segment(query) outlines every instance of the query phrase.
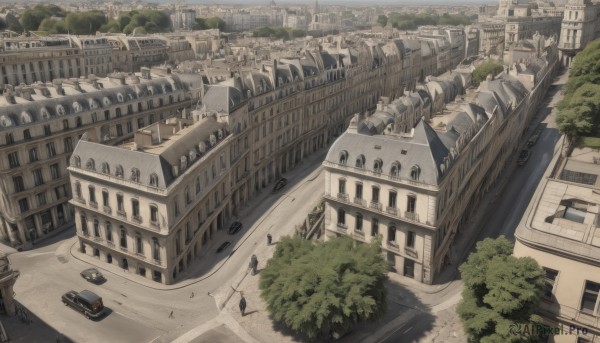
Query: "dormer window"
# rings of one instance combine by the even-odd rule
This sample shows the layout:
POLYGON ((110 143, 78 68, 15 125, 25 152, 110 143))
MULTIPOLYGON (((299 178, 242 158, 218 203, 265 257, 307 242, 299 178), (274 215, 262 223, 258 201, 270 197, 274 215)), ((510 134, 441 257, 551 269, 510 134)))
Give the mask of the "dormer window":
POLYGON ((364 168, 365 163, 365 159, 364 155, 359 155, 356 160, 356 162, 355 166, 358 168, 364 168))
POLYGON ((420 174, 420 167, 416 165, 411 168, 411 172, 410 175, 412 180, 419 180, 420 174))
POLYGON ((95 161, 92 159, 88 159, 87 163, 86 164, 86 168, 90 170, 95 170, 95 161))
POLYGON ((187 158, 185 156, 181 156, 180 161, 180 168, 182 173, 185 169, 186 171, 187 165, 187 158))
POLYGON ((374 162, 374 167, 373 165, 374 171, 374 172, 379 173, 383 172, 382 171, 382 167, 383 163, 381 159, 376 159, 374 162))
POLYGON ((140 173, 139 169, 135 168, 132 168, 131 171, 131 178, 130 176, 131 181, 136 182, 140 182, 140 173))
POLYGON ((123 171, 123 167, 121 165, 117 165, 116 169, 115 174, 116 177, 123 178, 124 173, 123 171))
POLYGON ((395 177, 399 177, 400 167, 400 163, 396 161, 396 162, 393 163, 391 168, 390 171, 390 176, 395 177))
POLYGON ((154 173, 153 172, 150 176, 150 185, 156 187, 158 187, 158 175, 154 173))
POLYGON ((339 162, 341 165, 345 165, 347 164, 348 156, 348 152, 346 151, 342 151, 340 154, 339 162))
POLYGON ((72 165, 79 168, 81 167, 81 160, 79 156, 75 155, 74 157, 73 155, 72 161, 72 165))
POLYGON ((108 163, 107 162, 103 162, 102 165, 102 173, 106 174, 110 174, 110 168, 108 163))

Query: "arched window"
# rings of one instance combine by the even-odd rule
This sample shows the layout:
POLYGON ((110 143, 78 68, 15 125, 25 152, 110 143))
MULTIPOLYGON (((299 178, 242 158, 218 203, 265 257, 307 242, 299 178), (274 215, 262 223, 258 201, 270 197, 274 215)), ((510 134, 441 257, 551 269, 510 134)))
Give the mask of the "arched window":
POLYGON ((150 185, 156 187, 158 187, 158 180, 159 182, 158 175, 156 173, 152 173, 150 176, 150 185))
POLYGON ((140 178, 140 173, 139 169, 135 168, 132 168, 131 171, 131 178, 130 176, 131 181, 135 182, 139 182, 140 178))
POLYGON ((94 237, 100 237, 99 225, 99 221, 96 219, 94 219, 93 223, 94 237))
POLYGON ((89 233, 88 234, 87 220, 85 216, 83 215, 80 216, 81 223, 82 233, 87 236, 89 233))
POLYGON ((365 162, 365 158, 362 154, 357 157, 355 166, 358 168, 364 168, 365 162))
POLYGON ((141 254, 143 254, 143 242, 141 234, 138 231, 136 234, 136 253, 141 254))
POLYGON ((396 226, 392 224, 388 228, 388 237, 387 237, 388 242, 391 242, 395 243, 396 241, 396 226))
POLYGON ((185 200, 186 204, 190 204, 192 201, 189 189, 189 187, 186 187, 185 190, 185 200))
POLYGON ((90 170, 95 170, 95 162, 94 160, 90 158, 86 163, 86 168, 90 170))
POLYGON ((160 245, 158 239, 155 237, 152 238, 153 252, 153 256, 154 260, 160 261, 160 245))
POLYGON ((196 194, 200 193, 201 189, 200 178, 198 175, 196 178, 196 182, 195 186, 196 190, 196 194))
POLYGON ((411 172, 410 175, 412 180, 419 180, 420 174, 420 167, 417 165, 416 165, 411 168, 411 172))
POLYGON ((110 168, 108 163, 107 162, 103 162, 102 165, 102 173, 106 174, 110 174, 110 168))
POLYGON ((337 222, 339 226, 344 226, 346 225, 345 220, 345 210, 341 208, 339 209, 338 210, 338 215, 337 222))
POLYGON ((362 232, 363 230, 363 217, 361 213, 357 213, 356 216, 356 222, 355 231, 362 232))
POLYGON ((399 177, 400 169, 400 163, 396 161, 396 162, 393 163, 390 170, 390 176, 395 177, 399 177))
POLYGON ((118 177, 123 178, 124 175, 123 168, 121 165, 117 165, 115 173, 115 176, 118 177))
POLYGON ((348 156, 348 152, 344 150, 340 154, 339 162, 341 165, 345 165, 347 164, 348 156))
POLYGON ((78 155, 74 155, 72 159, 72 165, 79 168, 81 167, 81 160, 79 156, 78 155))
POLYGON ((383 164, 382 160, 378 158, 374 162, 374 167, 373 165, 374 171, 374 172, 379 173, 383 172, 382 171, 382 168, 383 164))
POLYGON ((125 248, 127 248, 127 235, 126 230, 122 227, 124 226, 120 226, 120 247, 125 248))
POLYGON ((106 222, 105 225, 106 240, 109 242, 112 242, 112 226, 110 222, 106 222))
POLYGON ((81 198, 82 196, 81 185, 79 181, 76 181, 75 184, 75 194, 77 198, 81 198))

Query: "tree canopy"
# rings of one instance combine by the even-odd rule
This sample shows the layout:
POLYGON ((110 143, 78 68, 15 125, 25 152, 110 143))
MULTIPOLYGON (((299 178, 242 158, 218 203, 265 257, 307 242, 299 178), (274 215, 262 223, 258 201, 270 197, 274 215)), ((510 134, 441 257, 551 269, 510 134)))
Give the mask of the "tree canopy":
POLYGON ((257 28, 253 32, 253 37, 268 37, 287 40, 299 37, 303 37, 306 35, 305 31, 301 30, 294 29, 281 27, 272 27, 265 26, 257 28))
POLYGON ((391 23, 392 27, 402 30, 414 30, 423 25, 468 25, 472 23, 471 18, 461 14, 457 15, 453 15, 446 13, 441 16, 428 13, 410 14, 403 14, 392 12, 388 16, 382 15, 379 16, 377 22, 381 25, 385 18, 385 24, 391 23))
POLYGON ((556 118, 557 125, 561 133, 566 134, 570 141, 587 134, 594 136, 600 136, 600 38, 588 44, 586 48, 577 54, 570 69, 569 78, 565 86, 564 97, 558 104, 558 112, 556 118))
POLYGON ((486 61, 475 68, 472 74, 472 81, 474 85, 480 85, 478 84, 486 79, 487 75, 491 74, 494 76, 503 71, 503 66, 499 63, 491 61, 486 61))
POLYGON ((368 244, 360 244, 347 237, 334 238, 326 242, 316 243, 298 237, 281 239, 272 258, 267 266, 260 274, 261 297, 266 301, 268 309, 274 319, 281 322, 293 330, 305 334, 311 339, 321 338, 333 332, 344 332, 360 322, 379 318, 386 310, 386 284, 388 266, 382 255, 379 241, 368 244))
POLYGON ((64 18, 67 14, 63 9, 55 5, 41 5, 41 4, 29 9, 25 10, 21 16, 19 20, 21 25, 23 29, 31 31, 36 31, 39 27, 43 20, 48 18, 55 17, 59 17, 64 18))
POLYGON ((378 24, 382 26, 380 27, 384 27, 386 26, 388 21, 388 17, 384 15, 379 15, 377 21, 378 24))
POLYGON ((470 342, 502 342, 515 343, 536 342, 541 339, 538 332, 520 332, 514 329, 515 325, 541 325, 542 321, 540 317, 534 314, 542 295, 543 277, 544 273, 536 261, 529 257, 517 258, 511 255, 513 248, 512 243, 502 236, 497 239, 488 238, 477 243, 476 252, 471 253, 467 261, 459 268, 464 283, 463 298, 457 309, 470 342))

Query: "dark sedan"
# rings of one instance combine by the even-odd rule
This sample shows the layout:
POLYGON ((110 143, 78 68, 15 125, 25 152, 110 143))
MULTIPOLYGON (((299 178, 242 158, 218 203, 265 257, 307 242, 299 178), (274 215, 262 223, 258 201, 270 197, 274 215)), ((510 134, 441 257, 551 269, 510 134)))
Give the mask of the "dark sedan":
POLYGON ((225 242, 218 247, 217 252, 218 253, 220 253, 228 247, 231 243, 228 241, 225 242))
POLYGON ((273 189, 273 192, 275 192, 281 189, 286 185, 288 180, 285 178, 280 178, 282 179, 278 180, 273 189))
POLYGON ((85 270, 80 273, 81 276, 88 281, 96 284, 100 284, 106 281, 104 277, 98 270, 94 268, 90 268, 85 270))
POLYGON ((237 221, 236 221, 232 223, 229 228, 228 233, 232 235, 236 233, 242 229, 242 223, 237 221))

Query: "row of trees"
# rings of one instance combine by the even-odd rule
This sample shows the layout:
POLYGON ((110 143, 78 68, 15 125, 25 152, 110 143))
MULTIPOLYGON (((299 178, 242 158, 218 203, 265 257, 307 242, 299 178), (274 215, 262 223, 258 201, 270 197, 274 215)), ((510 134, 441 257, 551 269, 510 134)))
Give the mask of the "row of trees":
POLYGON ((457 15, 453 15, 446 13, 441 16, 427 13, 413 14, 402 14, 393 12, 388 15, 390 16, 380 15, 376 21, 383 27, 389 24, 394 28, 401 30, 414 30, 423 25, 468 25, 472 23, 472 19, 471 18, 461 14, 457 15))
POLYGON ((226 25, 225 21, 220 18, 216 17, 205 18, 199 17, 195 19, 195 23, 193 27, 194 30, 218 29, 222 31, 224 31, 226 27, 226 25))
POLYGON ((585 49, 576 55, 570 70, 569 79, 565 86, 564 93, 564 97, 558 104, 558 112, 556 118, 557 125, 561 133, 565 134, 570 142, 574 142, 580 137, 588 135, 595 136, 600 136, 600 62, 600 38, 587 45, 585 49))
POLYGON ((499 63, 489 60, 483 63, 482 63, 476 67, 472 74, 472 81, 475 86, 479 85, 480 82, 484 81, 489 74, 494 76, 498 74, 503 71, 503 66, 499 63))
POLYGON ((287 40, 305 36, 306 35, 305 31, 296 29, 280 27, 271 27, 266 26, 257 28, 253 32, 253 37, 269 37, 287 40))

